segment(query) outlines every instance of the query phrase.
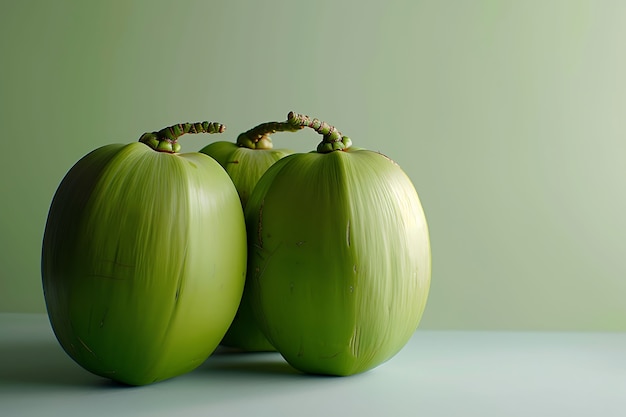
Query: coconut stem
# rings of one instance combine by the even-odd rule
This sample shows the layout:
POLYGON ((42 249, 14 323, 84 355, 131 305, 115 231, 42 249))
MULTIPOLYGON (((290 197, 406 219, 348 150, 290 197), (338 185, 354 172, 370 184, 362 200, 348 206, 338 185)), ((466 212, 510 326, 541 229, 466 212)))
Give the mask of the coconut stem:
POLYGON ((292 111, 287 116, 287 122, 293 126, 302 128, 307 127, 311 128, 323 136, 323 141, 318 145, 317 150, 318 153, 326 153, 341 150, 347 150, 353 144, 350 138, 341 134, 336 128, 323 121, 316 118, 312 119, 308 116, 296 113, 292 111))
POLYGON ((273 149, 273 144, 271 140, 270 135, 277 132, 284 132, 286 131, 291 132, 299 130, 303 128, 302 126, 295 126, 287 122, 266 122, 255 127, 239 135, 236 142, 238 146, 254 149, 273 149))
POLYGON ((157 132, 149 132, 145 133, 140 137, 139 141, 149 146, 153 149, 160 152, 175 153, 180 152, 181 146, 177 141, 179 137, 187 133, 221 133, 225 131, 226 127, 222 123, 203 121, 205 122, 187 123, 178 124, 164 128, 157 132))

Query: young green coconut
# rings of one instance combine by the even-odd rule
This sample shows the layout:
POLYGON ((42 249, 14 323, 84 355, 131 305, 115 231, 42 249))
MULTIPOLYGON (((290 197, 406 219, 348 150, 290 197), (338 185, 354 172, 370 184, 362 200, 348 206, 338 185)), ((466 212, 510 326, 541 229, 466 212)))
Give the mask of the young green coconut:
POLYGON ((240 196, 242 206, 245 207, 250 194, 263 173, 274 163, 283 157, 295 153, 290 149, 275 149, 270 135, 277 132, 295 131, 303 128, 284 122, 267 122, 259 125, 239 135, 236 142, 220 141, 211 143, 198 151, 213 157, 226 170, 236 187, 240 196))
POLYGON ((406 344, 417 328, 426 304, 431 276, 431 256, 427 223, 418 195, 409 178, 395 162, 380 153, 351 147, 351 140, 327 124, 292 112, 287 121, 295 127, 311 127, 324 136, 315 152, 286 156, 270 167, 257 184, 245 209, 249 246, 249 256, 246 288, 259 326, 270 342, 293 367, 309 374, 349 375, 366 371, 390 359, 406 344))
POLYGON ((42 281, 47 310, 54 333, 66 353, 89 372, 130 385, 144 385, 183 374, 199 366, 214 351, 234 317, 243 291, 246 265, 246 233, 242 207, 232 181, 216 161, 202 153, 179 153, 178 137, 185 133, 217 133, 225 130, 222 124, 205 122, 178 125, 142 135, 138 143, 105 145, 86 155, 73 166, 62 181, 52 201, 44 234, 42 252, 42 281))
MULTIPOLYGON (((237 138, 236 143, 225 141, 214 142, 202 148, 200 152, 209 155, 222 165, 231 178, 237 189, 242 204, 244 208, 253 189, 262 175, 268 168, 281 158, 294 153, 291 149, 274 149, 270 135, 277 132, 294 131, 303 128, 286 122, 267 122, 259 125, 241 134, 237 138)), ((230 327, 220 345, 252 352, 257 351, 271 351, 275 350, 260 330, 254 318, 246 291, 244 291, 240 306, 230 327)))

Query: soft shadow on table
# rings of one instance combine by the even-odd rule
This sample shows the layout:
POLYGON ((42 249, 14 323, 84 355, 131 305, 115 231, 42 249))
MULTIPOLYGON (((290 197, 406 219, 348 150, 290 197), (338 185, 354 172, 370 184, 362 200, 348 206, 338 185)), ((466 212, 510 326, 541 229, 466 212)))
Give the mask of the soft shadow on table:
POLYGON ((215 352, 198 368, 197 372, 209 372, 213 373, 218 372, 223 373, 227 372, 240 373, 255 375, 293 377, 304 377, 305 375, 294 368, 287 363, 278 352, 248 352, 221 346, 218 346, 215 352))
POLYGON ((104 387, 118 388, 123 386, 87 372, 75 363, 62 349, 56 341, 46 341, 38 340, 11 343, 0 345, 0 357, 2 361, 0 368, 0 386, 5 385, 15 386, 22 385, 46 387, 61 386, 67 386, 82 387, 88 389, 100 389, 104 387))
MULTIPOLYGON (((114 389, 132 389, 132 387, 94 375, 82 368, 69 357, 55 340, 33 340, 0 345, 0 357, 2 361, 0 368, 0 385, 16 387, 20 385, 34 387, 71 387, 89 390, 114 389)), ((264 378, 290 380, 294 378, 310 378, 315 376, 303 374, 292 367, 276 352, 243 352, 220 347, 199 367, 189 374, 196 377, 219 378, 223 381, 245 377, 249 379, 264 378)))

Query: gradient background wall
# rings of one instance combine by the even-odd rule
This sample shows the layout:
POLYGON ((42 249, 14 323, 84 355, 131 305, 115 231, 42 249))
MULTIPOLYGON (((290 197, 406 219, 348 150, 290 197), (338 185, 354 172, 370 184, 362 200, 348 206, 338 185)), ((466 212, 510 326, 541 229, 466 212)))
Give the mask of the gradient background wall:
MULTIPOLYGON (((362 147, 383 151, 399 163, 413 180, 428 215, 433 249, 433 272, 431 294, 421 327, 435 329, 626 330, 626 52, 626 3, 618 1, 404 1, 364 2, 337 0, 309 1, 84 1, 4 0, 0 3, 0 129, 2 133, 0 174, 0 312, 45 312, 39 270, 41 238, 51 197, 66 171, 87 152, 106 143, 135 141, 141 133, 183 121, 216 120, 228 125, 226 140, 261 122, 284 119, 289 109, 316 116, 337 126, 362 147)), ((274 144, 305 152, 314 148, 319 138, 304 133, 275 135, 274 144)), ((196 151, 215 136, 183 139, 183 150, 196 151)))

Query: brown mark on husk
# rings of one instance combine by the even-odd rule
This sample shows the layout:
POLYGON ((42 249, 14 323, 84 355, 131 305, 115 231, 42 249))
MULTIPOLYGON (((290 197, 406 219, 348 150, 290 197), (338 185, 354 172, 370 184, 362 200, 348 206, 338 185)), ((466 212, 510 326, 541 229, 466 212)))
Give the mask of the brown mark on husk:
POLYGON ((92 355, 97 358, 97 356, 89 346, 79 337, 77 337, 77 339, 86 350, 92 355))

